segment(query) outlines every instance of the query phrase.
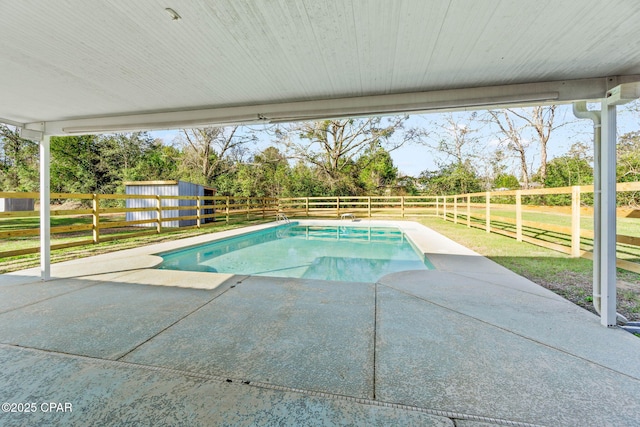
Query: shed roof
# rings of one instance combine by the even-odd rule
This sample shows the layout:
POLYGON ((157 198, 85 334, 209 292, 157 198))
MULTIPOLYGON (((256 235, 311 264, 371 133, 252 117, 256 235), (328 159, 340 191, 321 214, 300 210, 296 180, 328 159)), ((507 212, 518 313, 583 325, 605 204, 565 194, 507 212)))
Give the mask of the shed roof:
POLYGON ((61 1, 36 0, 26 1, 0 0, 0 120, 40 130, 46 121, 47 133, 82 133, 120 129, 161 128, 209 123, 282 121, 329 116, 465 108, 496 104, 557 102, 602 98, 608 89, 622 82, 640 80, 640 47, 640 7, 636 0, 547 0, 432 0, 375 1, 371 0, 191 0, 187 2, 147 0, 61 1), (173 20, 166 9, 171 6, 182 19, 173 20))

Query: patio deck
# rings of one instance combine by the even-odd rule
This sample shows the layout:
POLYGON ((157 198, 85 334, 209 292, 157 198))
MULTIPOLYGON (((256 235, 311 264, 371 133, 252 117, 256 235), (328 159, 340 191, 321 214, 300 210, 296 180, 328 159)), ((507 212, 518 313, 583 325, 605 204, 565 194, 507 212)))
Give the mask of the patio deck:
POLYGON ((600 327, 598 318, 558 296, 416 223, 401 223, 438 269, 434 271, 410 271, 387 275, 376 283, 347 283, 150 269, 159 260, 150 254, 212 238, 203 236, 57 264, 51 269, 56 280, 41 284, 34 269, 0 276, 0 402, 36 403, 36 413, 0 413, 0 425, 230 425, 409 425, 475 427, 494 425, 603 426, 640 426, 640 340, 623 330, 600 327), (58 412, 50 411, 49 403, 63 403, 58 412), (63 412, 65 403, 70 403, 72 411, 63 412))

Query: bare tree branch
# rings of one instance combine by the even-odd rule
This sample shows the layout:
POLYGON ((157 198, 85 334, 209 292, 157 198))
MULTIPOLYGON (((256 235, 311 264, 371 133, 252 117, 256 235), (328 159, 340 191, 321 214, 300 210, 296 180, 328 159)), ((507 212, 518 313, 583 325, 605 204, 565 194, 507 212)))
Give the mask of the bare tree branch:
POLYGON ((282 128, 276 133, 279 143, 285 147, 289 155, 300 160, 310 163, 316 166, 333 179, 338 179, 348 165, 352 164, 366 149, 376 144, 388 151, 395 150, 416 137, 416 132, 408 132, 398 135, 397 131, 403 128, 404 123, 408 117, 404 116, 385 118, 378 117, 362 119, 338 119, 313 122, 296 123, 286 128, 282 128))
POLYGON ((238 125, 231 127, 213 127, 190 129, 181 129, 180 138, 184 152, 183 167, 198 170, 206 182, 210 184, 219 176, 230 171, 237 161, 241 160, 248 150, 247 144, 257 139, 252 133, 240 134, 238 125))
POLYGON ((519 161, 522 181, 525 189, 529 187, 529 170, 526 155, 526 150, 528 146, 527 142, 522 136, 522 128, 518 128, 510 117, 509 110, 503 110, 502 114, 493 110, 488 110, 491 122, 498 126, 503 137, 498 136, 502 144, 505 144, 508 149, 516 154, 519 161))

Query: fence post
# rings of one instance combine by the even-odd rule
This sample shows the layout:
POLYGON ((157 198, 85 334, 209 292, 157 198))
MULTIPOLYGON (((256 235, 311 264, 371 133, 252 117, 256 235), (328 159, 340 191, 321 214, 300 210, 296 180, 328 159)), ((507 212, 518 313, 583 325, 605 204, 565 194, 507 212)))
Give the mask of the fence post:
POLYGON ((156 195, 156 217, 157 225, 156 230, 158 234, 161 233, 162 229, 162 205, 160 195, 156 195))
POLYGON ((572 186, 572 210, 571 233, 571 256, 575 258, 580 257, 580 232, 581 228, 580 219, 581 221, 580 212, 580 201, 581 197, 580 192, 580 186, 572 186))
POLYGON ((306 197, 305 200, 305 207, 306 217, 309 217, 309 197, 306 197))
POLYGON ((467 223, 467 227, 470 228, 471 226, 471 219, 470 200, 470 195, 467 195, 466 198, 466 207, 467 223))
POLYGON ((516 193, 516 239, 518 242, 522 242, 522 215, 521 194, 521 190, 517 190, 516 193))
POLYGON ((443 220, 447 221, 447 197, 445 196, 443 196, 443 220))
POLYGON ((405 216, 405 200, 404 196, 401 196, 401 217, 404 218, 405 216))
POLYGON ((439 213, 439 197, 437 196, 435 196, 435 201, 436 201, 435 205, 436 209, 435 216, 438 217, 439 213))
POLYGON ((339 219, 340 215, 340 198, 338 197, 337 196, 336 201, 337 216, 339 219))
POLYGON ((457 205, 458 199, 457 195, 453 197, 454 203, 454 215, 453 213, 454 219, 454 224, 457 224, 457 205))
POLYGON ((371 198, 369 195, 367 200, 368 204, 368 216, 370 219, 372 215, 371 198))
POLYGON ((230 223, 229 222, 229 214, 230 200, 229 196, 226 196, 226 207, 225 211, 226 215, 226 224, 230 223))
POLYGON ((200 196, 196 196, 196 204, 197 228, 200 229, 201 227, 201 201, 200 196))
POLYGON ((93 212, 92 211, 93 219, 93 243, 99 243, 100 239, 100 232, 99 225, 100 227, 99 204, 99 194, 93 194, 92 206, 93 212))
POLYGON ((485 196, 485 211, 486 209, 485 216, 485 224, 486 232, 490 234, 490 203, 491 193, 486 191, 485 196))
POLYGON ((250 218, 250 199, 251 198, 247 197, 246 208, 246 219, 249 220, 250 218))
POLYGON ((262 219, 265 219, 265 215, 266 201, 268 199, 264 198, 262 200, 261 198, 262 208, 262 219))

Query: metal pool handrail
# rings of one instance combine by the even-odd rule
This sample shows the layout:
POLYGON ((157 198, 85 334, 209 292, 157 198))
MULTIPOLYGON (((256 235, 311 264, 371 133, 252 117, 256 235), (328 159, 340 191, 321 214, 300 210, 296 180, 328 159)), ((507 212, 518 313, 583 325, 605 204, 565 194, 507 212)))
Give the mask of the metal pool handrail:
POLYGON ((288 217, 282 212, 278 212, 277 214, 276 212, 276 222, 280 223, 281 222, 290 223, 290 221, 288 217))

